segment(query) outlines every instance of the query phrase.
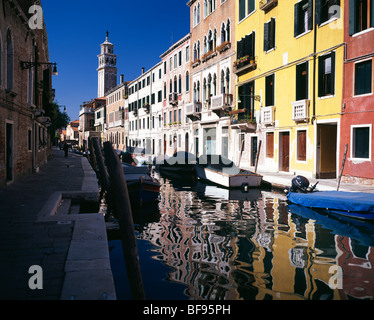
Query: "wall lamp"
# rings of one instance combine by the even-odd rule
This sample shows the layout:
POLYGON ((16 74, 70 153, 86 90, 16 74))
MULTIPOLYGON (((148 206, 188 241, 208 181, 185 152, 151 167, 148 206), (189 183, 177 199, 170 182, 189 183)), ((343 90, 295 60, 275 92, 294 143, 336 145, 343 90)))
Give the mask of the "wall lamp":
POLYGON ((20 64, 22 69, 29 69, 36 66, 42 65, 46 65, 53 66, 52 75, 58 76, 57 68, 57 64, 55 63, 48 62, 44 63, 40 62, 31 62, 21 61, 20 64))

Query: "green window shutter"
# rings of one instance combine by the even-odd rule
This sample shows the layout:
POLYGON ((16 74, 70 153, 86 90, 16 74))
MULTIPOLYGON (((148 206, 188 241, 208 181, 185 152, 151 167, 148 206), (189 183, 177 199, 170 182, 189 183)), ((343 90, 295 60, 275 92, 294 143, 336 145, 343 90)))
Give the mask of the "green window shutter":
POLYGON ((297 37, 299 33, 299 9, 300 3, 296 3, 294 6, 294 37, 297 37))
POLYGON ((353 35, 355 32, 355 27, 356 5, 356 0, 349 0, 349 35, 353 35))

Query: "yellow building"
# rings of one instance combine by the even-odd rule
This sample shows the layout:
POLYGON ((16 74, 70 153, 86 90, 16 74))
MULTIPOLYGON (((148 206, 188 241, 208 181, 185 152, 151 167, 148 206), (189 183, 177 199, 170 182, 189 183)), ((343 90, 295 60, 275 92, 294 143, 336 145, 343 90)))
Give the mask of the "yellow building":
POLYGON ((343 35, 343 8, 337 5, 339 0, 304 0, 300 1, 254 0, 237 0, 236 21, 236 43, 237 59, 234 65, 237 78, 236 92, 237 96, 236 111, 232 113, 232 129, 238 128, 237 141, 236 145, 242 158, 242 166, 254 166, 259 151, 258 166, 259 171, 285 172, 320 178, 335 178, 339 169, 339 126, 342 103, 342 87, 344 54, 343 35), (250 129, 248 123, 256 122, 255 128, 250 129), (248 121, 245 127, 243 121, 248 121))

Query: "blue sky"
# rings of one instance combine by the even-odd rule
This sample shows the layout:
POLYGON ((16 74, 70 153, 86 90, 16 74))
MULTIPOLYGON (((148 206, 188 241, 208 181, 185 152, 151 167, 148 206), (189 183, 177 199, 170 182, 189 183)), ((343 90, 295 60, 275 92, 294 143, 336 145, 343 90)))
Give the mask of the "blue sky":
POLYGON ((98 61, 97 56, 100 52, 100 44, 104 42, 107 29, 109 32, 109 40, 115 45, 114 52, 117 56, 118 80, 120 74, 124 74, 125 80, 130 81, 140 76, 142 66, 147 70, 160 61, 160 55, 166 51, 172 43, 172 39, 176 42, 189 32, 189 8, 186 0, 164 0, 158 1, 146 0, 142 1, 114 0, 42 0, 43 10, 48 35, 50 62, 57 62, 59 76, 53 76, 53 87, 56 91, 56 100, 61 105, 65 105, 71 120, 77 120, 80 106, 83 101, 88 101, 97 97, 97 71, 98 61))

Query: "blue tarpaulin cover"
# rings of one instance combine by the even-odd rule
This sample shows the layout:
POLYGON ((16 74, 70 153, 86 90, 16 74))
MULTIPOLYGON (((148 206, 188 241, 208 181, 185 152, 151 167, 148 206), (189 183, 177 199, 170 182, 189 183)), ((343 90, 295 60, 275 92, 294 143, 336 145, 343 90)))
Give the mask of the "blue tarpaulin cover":
POLYGON ((318 208, 325 209, 346 211, 351 212, 374 213, 374 193, 353 192, 333 191, 316 191, 318 192, 306 193, 301 193, 289 192, 287 195, 288 200, 293 203, 307 207, 314 208, 318 208))

